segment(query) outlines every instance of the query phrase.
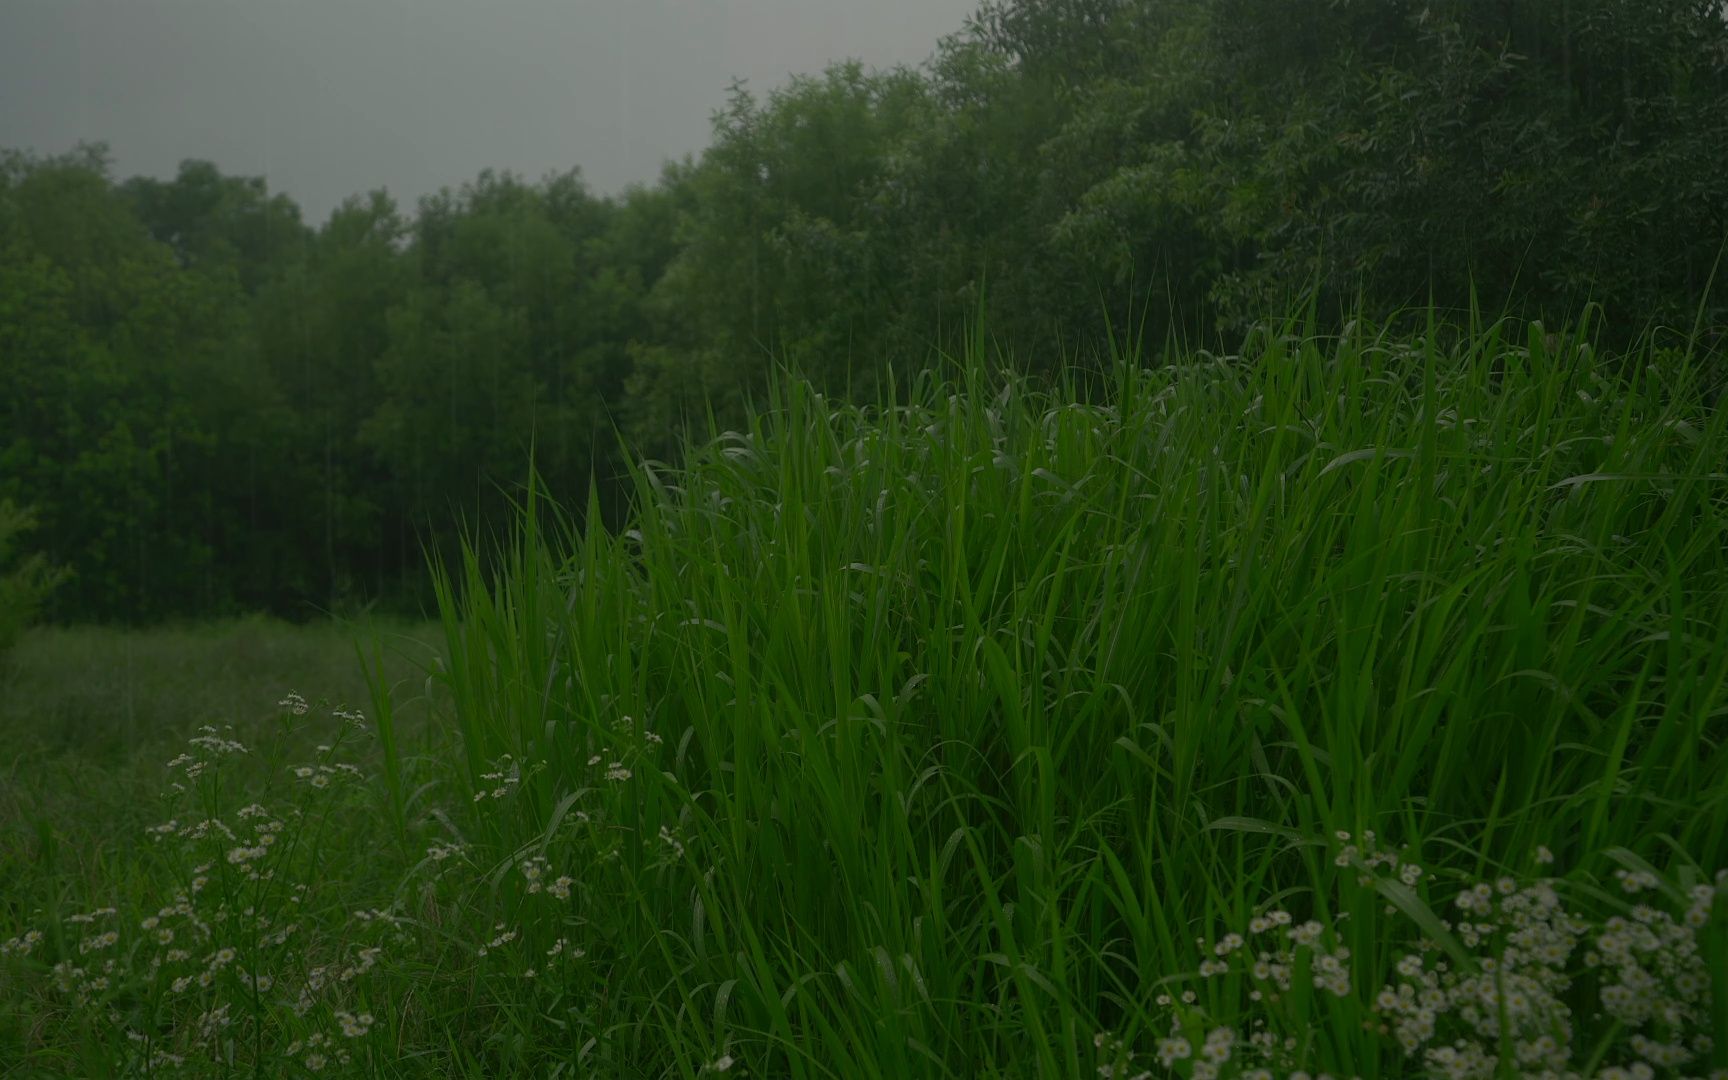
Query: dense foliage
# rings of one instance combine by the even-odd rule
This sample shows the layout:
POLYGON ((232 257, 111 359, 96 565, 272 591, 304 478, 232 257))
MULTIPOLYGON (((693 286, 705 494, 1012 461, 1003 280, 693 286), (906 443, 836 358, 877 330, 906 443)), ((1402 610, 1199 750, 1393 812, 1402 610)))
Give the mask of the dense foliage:
POLYGON ((1411 302, 1555 317, 1593 299, 1607 306, 1606 342, 1624 342, 1649 326, 1720 327, 1728 291, 1708 288, 1728 231, 1728 24, 1716 0, 1339 0, 989 0, 921 69, 874 72, 846 63, 756 97, 740 86, 715 120, 712 146, 645 187, 602 199, 573 172, 534 183, 489 172, 406 213, 381 192, 352 199, 316 228, 262 182, 189 161, 173 180, 115 179, 101 149, 0 157, 0 495, 41 510, 35 546, 77 572, 50 604, 58 618, 141 618, 259 608, 287 612, 404 594, 420 577, 423 544, 446 544, 455 520, 494 521, 533 452, 550 484, 579 506, 591 477, 611 521, 623 510, 619 436, 647 454, 672 455, 684 424, 710 407, 735 420, 784 357, 829 391, 862 393, 960 335, 988 294, 993 330, 1043 367, 1096 356, 1112 332, 1233 345, 1255 317, 1305 290, 1382 313, 1411 302))

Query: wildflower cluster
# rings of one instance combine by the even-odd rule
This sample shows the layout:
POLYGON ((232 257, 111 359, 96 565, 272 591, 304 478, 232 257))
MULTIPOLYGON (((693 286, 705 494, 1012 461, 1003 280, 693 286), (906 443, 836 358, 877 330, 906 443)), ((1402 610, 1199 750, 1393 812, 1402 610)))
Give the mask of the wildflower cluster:
POLYGON ((552 877, 549 871, 550 863, 546 855, 540 854, 531 857, 520 863, 518 868, 526 884, 526 892, 532 894, 546 893, 559 900, 568 900, 575 880, 566 874, 552 877))
MULTIPOLYGON (((1615 876, 1631 903, 1628 911, 1597 923, 1567 910, 1554 879, 1467 882, 1448 900, 1456 918, 1433 920, 1465 952, 1463 962, 1427 935, 1418 935, 1394 966, 1394 978, 1365 1003, 1352 1000, 1348 948, 1325 945, 1329 933, 1317 920, 1300 923, 1280 908, 1254 915, 1244 933, 1226 933, 1209 946, 1196 974, 1204 981, 1233 973, 1245 976, 1250 1006, 1221 1022, 1209 1018, 1195 989, 1157 994, 1155 1003, 1171 1015, 1169 1032, 1145 1058, 1163 1072, 1135 1071, 1133 1047, 1107 1034, 1098 1036, 1099 1076, 1141 1080, 1174 1072, 1188 1078, 1302 1076, 1308 1023, 1275 1008, 1292 993, 1297 971, 1307 971, 1314 990, 1367 1018, 1363 1026, 1386 1037, 1424 1075, 1456 1080, 1487 1080, 1507 1073, 1560 1080, 1728 1079, 1728 1071, 1706 1067, 1718 1036, 1710 1027, 1711 982, 1699 936, 1728 904, 1728 870, 1684 888, 1668 885, 1648 869, 1619 871, 1615 876), (1676 911, 1664 910, 1644 894, 1667 894, 1676 911), (1610 1044, 1595 1045, 1604 1030, 1614 1034, 1610 1044)), ((1435 877, 1392 852, 1378 850, 1374 835, 1339 833, 1335 865, 1355 868, 1355 886, 1414 886, 1435 877)), ((1553 864, 1553 853, 1541 846, 1533 860, 1540 866, 1553 864)))
POLYGON ((593 754, 588 760, 588 767, 595 768, 604 767, 603 775, 610 783, 620 783, 630 780, 634 774, 633 761, 650 756, 663 742, 662 736, 644 726, 639 731, 636 719, 628 714, 622 714, 611 725, 620 740, 628 746, 626 750, 610 754, 602 750, 593 754))
POLYGON ((480 779, 493 786, 476 791, 473 797, 474 802, 478 803, 490 798, 496 800, 505 798, 520 785, 522 778, 521 769, 510 754, 504 754, 494 764, 493 770, 480 775, 480 779))
MULTIPOLYGON (((495 973, 501 968, 511 978, 535 979, 558 964, 567 964, 586 956, 585 949, 573 946, 568 937, 558 936, 547 945, 547 931, 574 921, 566 909, 529 906, 519 907, 511 919, 495 921, 488 935, 474 946, 475 959, 485 959, 495 973)), ((521 859, 514 865, 521 884, 520 898, 539 897, 561 904, 570 900, 577 882, 568 874, 557 873, 549 856, 542 852, 521 859)))
MULTIPOLYGON (((213 725, 202 725, 188 743, 192 749, 177 756, 165 765, 169 770, 182 772, 182 780, 170 781, 170 789, 176 792, 186 792, 188 785, 201 778, 223 758, 250 753, 250 749, 238 741, 227 737, 213 725)), ((231 733, 234 728, 230 725, 225 730, 231 733)))
POLYGON ((1359 872, 1355 882, 1360 886, 1367 887, 1374 883, 1376 870, 1381 867, 1394 871, 1402 884, 1408 887, 1414 887, 1424 880, 1432 880, 1434 875, 1426 873, 1420 865, 1403 860, 1397 852, 1380 849, 1375 831, 1364 829, 1359 842, 1353 842, 1350 832, 1341 830, 1333 834, 1343 845, 1333 857, 1334 865, 1341 868, 1356 867, 1359 872))
POLYGON ((1201 1037, 1193 1039, 1182 1033, 1157 1040, 1154 1056, 1158 1069, 1142 1067, 1135 1071, 1136 1056, 1126 1041, 1107 1033, 1096 1034, 1093 1041, 1100 1060, 1095 1073, 1104 1080, 1162 1080, 1172 1074, 1205 1077, 1232 1075, 1248 1080, 1335 1080, 1328 1072, 1311 1073, 1298 1067, 1279 1072, 1265 1065, 1247 1065, 1245 1050, 1269 1060, 1277 1048, 1294 1049, 1297 1041, 1292 1037, 1282 1042, 1263 1032, 1243 1048, 1235 1031, 1228 1026, 1214 1026, 1201 1037), (1228 1072, 1232 1061, 1236 1061, 1235 1072, 1228 1072))
POLYGON ((350 1053, 325 1032, 313 1032, 304 1038, 290 1043, 284 1052, 288 1058, 299 1058, 301 1065, 309 1072, 318 1073, 333 1065, 344 1067, 351 1064, 352 1058, 350 1053))
MULTIPOLYGON (((1401 984, 1381 990, 1375 1008, 1391 1021, 1392 1032, 1407 1055, 1422 1057, 1437 1074, 1450 1078, 1495 1076, 1499 1045, 1508 1040, 1520 1068, 1562 1078, 1579 1077, 1575 1033, 1613 1025, 1623 1034, 1597 1077, 1699 1076, 1714 1045, 1708 1011, 1710 981, 1698 935, 1711 921, 1713 905, 1728 894, 1727 870, 1711 884, 1704 881, 1674 892, 1684 909, 1679 919, 1642 901, 1598 926, 1567 912, 1550 880, 1523 887, 1509 878, 1473 885, 1457 894, 1454 904, 1464 914, 1456 925, 1442 923, 1470 944, 1490 947, 1475 973, 1452 973, 1425 968, 1419 956, 1405 956, 1397 966, 1401 984), (1571 963, 1582 947, 1582 972, 1571 963), (1594 989, 1594 994, 1574 993, 1574 987, 1594 989)), ((1615 874, 1627 895, 1660 888, 1662 883, 1648 869, 1615 874)), ((1708 1075, 1717 1080, 1728 1075, 1719 1070, 1708 1075)))
MULTIPOLYGON (((1162 1070, 1177 1070, 1197 1080, 1210 1080, 1227 1075, 1270 1076, 1272 1066, 1292 1067, 1299 1043, 1293 1035, 1278 1037, 1274 1020, 1282 1018, 1271 1010, 1290 996, 1304 970, 1313 990, 1340 999, 1349 997, 1352 989, 1348 965, 1351 953, 1323 923, 1312 919, 1298 923, 1288 911, 1276 907, 1252 916, 1244 932, 1227 932, 1208 948, 1203 937, 1195 944, 1212 954, 1200 963, 1197 973, 1202 980, 1215 980, 1234 973, 1246 978, 1248 1000, 1261 1008, 1242 1035, 1231 1027, 1209 1022, 1195 990, 1159 993, 1153 1001, 1169 1016, 1169 1035, 1158 1040, 1155 1056, 1162 1070)), ((1131 1055, 1108 1075, 1125 1075, 1131 1055)))
MULTIPOLYGON (((294 777, 314 788, 321 789, 329 787, 331 783, 340 780, 363 780, 363 773, 352 763, 319 763, 298 766, 293 771, 294 777)), ((328 751, 328 747, 319 748, 328 751)))
MULTIPOLYGON (((253 786, 259 768, 274 770, 227 728, 204 725, 167 765, 171 818, 142 830, 148 842, 145 884, 124 910, 111 904, 59 918, 57 929, 31 928, 0 946, 0 958, 21 962, 20 976, 37 972, 53 1008, 70 1018, 82 1016, 114 1034, 115 1073, 230 1065, 246 1049, 271 1047, 275 1053, 292 1037, 290 1055, 312 1072, 349 1063, 353 1055, 330 1042, 326 1026, 353 1040, 372 1030, 372 1016, 349 1005, 366 997, 364 978, 380 962, 386 936, 402 937, 401 921, 386 911, 355 912, 352 920, 311 905, 319 864, 318 837, 346 802, 312 790, 364 778, 358 766, 334 760, 343 739, 317 749, 317 764, 286 771, 289 777, 308 782, 296 798, 276 805, 266 799, 231 809, 230 796, 253 786), (244 774, 229 775, 228 766, 244 757, 256 763, 244 774)), ((290 693, 281 704, 292 719, 307 712, 303 698, 290 693)), ((338 715, 350 730, 358 714, 338 715)))

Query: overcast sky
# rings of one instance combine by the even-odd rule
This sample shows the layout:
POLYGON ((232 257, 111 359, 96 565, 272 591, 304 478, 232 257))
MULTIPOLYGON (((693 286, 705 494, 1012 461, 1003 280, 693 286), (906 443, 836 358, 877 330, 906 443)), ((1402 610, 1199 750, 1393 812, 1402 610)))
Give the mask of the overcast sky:
POLYGON ((171 176, 182 158, 212 159, 224 172, 267 176, 272 190, 289 193, 316 224, 345 196, 384 186, 408 209, 419 196, 469 180, 483 168, 508 168, 533 178, 575 165, 600 192, 657 177, 662 161, 702 149, 730 79, 743 76, 759 92, 849 56, 875 67, 924 61, 940 36, 959 29, 976 0, 0 0, 0 146, 60 154, 82 140, 109 142, 119 175, 171 176))

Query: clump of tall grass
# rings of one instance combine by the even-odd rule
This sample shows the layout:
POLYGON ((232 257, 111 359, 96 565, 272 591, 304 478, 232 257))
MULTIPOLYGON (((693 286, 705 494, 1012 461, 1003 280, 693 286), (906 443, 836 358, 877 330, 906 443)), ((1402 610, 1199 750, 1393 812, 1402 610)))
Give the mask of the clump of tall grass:
MULTIPOLYGON (((1728 441, 1699 356, 1670 352, 1606 364, 1575 335, 1488 329, 1397 340, 1356 323, 1333 339, 1286 327, 1237 357, 1195 353, 1157 367, 1121 359, 1106 392, 1087 402, 969 358, 955 381, 921 376, 906 400, 843 406, 788 378, 741 430, 721 433, 677 470, 640 462, 630 529, 551 527, 531 494, 513 541, 439 575, 451 690, 479 843, 580 868, 566 919, 604 985, 577 1013, 517 1017, 587 1048, 586 1065, 623 1075, 747 1068, 755 1075, 943 1076, 1234 1075, 1250 1045, 1268 1050, 1260 1067, 1344 1076, 1582 1073, 1722 1075, 1728 1002, 1724 957, 1728 924, 1704 869, 1728 864, 1728 758, 1721 745, 1728 704, 1728 441), (1561 919, 1548 897, 1567 897, 1564 935, 1606 924, 1591 970, 1511 989, 1483 972, 1531 977, 1520 919, 1561 919), (1623 1009, 1601 974, 1652 940, 1671 953, 1662 978, 1710 973, 1680 1014, 1623 1009), (1623 911, 1600 885, 1618 858, 1643 860, 1685 896, 1686 943, 1623 911), (1332 836, 1393 836, 1418 875, 1360 882, 1362 854, 1332 836), (1208 927, 1248 927, 1276 908, 1302 935, 1254 953, 1207 938, 1208 927), (1495 910, 1442 919, 1450 904, 1506 880, 1495 910), (1569 868, 1563 880, 1523 879, 1537 850, 1569 868), (1205 964, 1213 976, 1178 999, 1164 984, 1205 964), (496 761, 527 762, 499 802, 496 761), (1444 946, 1449 967, 1411 967, 1407 957, 1444 946)), ((1669 983, 1615 983, 1636 997, 1669 983)))

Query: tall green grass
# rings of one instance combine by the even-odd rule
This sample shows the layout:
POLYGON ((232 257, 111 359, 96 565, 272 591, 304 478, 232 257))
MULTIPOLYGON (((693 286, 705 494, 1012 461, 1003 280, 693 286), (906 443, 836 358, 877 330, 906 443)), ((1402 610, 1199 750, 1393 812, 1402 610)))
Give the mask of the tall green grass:
MULTIPOLYGON (((454 708, 470 789, 483 803, 504 761, 521 787, 474 823, 496 852, 546 855, 578 878, 570 919, 587 944, 592 981, 575 986, 580 1022, 522 1006, 511 1021, 530 1031, 568 1022, 583 1064, 603 1075, 693 1075, 715 1063, 792 1077, 1093 1076, 1102 1063, 1127 1075, 1178 1027, 1271 1025, 1286 1060, 1313 1071, 1395 1077, 1416 1071, 1366 1004, 1420 933, 1476 971, 1443 903, 1475 881, 1543 876, 1550 853, 1571 903, 1629 907, 1598 886, 1615 867, 1659 868, 1682 888, 1728 862, 1728 439, 1700 357, 1667 351, 1607 365, 1577 337, 1487 329, 1397 341, 1357 324, 1335 339, 1284 326, 1237 356, 1194 354, 1155 368, 1122 357, 1104 395, 1044 390, 976 355, 875 408, 841 405, 786 377, 744 427, 693 451, 683 469, 635 465, 636 516, 622 535, 552 526, 531 494, 512 542, 438 574, 454 708), (1297 984, 1274 1002, 1242 975, 1195 977, 1222 935, 1279 905, 1334 928, 1357 994, 1343 999, 1297 984), (1424 869, 1399 881, 1371 873, 1375 843, 1424 869)), ((1605 1068, 1622 1048, 1581 1027, 1577 1062, 1605 1068)), ((1568 998, 1581 1020, 1603 1010, 1587 977, 1568 998)), ((1510 1025, 1492 1052, 1502 1074, 1515 1064, 1510 1025)), ((1722 1020, 1728 976, 1717 971, 1714 1006, 1722 1020)))

